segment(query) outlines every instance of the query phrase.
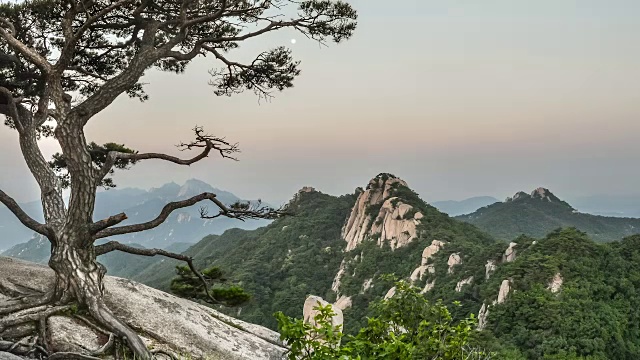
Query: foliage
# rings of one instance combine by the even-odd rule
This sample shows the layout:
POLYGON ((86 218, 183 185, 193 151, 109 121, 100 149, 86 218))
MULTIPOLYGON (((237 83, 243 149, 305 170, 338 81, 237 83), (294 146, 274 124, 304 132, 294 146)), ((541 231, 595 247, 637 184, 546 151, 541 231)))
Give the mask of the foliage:
MULTIPOLYGON (((125 145, 113 143, 108 143, 101 145, 91 142, 88 146, 88 152, 91 157, 92 162, 96 167, 101 168, 107 160, 108 153, 112 151, 129 154, 137 153, 135 151, 126 147, 125 145)), ((49 163, 50 167, 55 171, 59 178, 62 188, 68 188, 70 185, 70 176, 67 170, 67 163, 62 153, 56 153, 51 157, 53 158, 49 163)), ((138 161, 134 159, 129 159, 117 158, 114 162, 113 166, 107 174, 113 175, 116 169, 120 169, 125 170, 138 161)), ((108 189, 116 186, 111 177, 105 177, 102 181, 100 185, 108 189)))
POLYGON ((300 319, 292 319, 279 312, 276 316, 281 337, 289 346, 288 359, 293 360, 301 359, 318 360, 341 359, 345 360, 366 359, 400 360, 411 359, 439 359, 443 360, 474 359, 488 359, 491 355, 472 348, 472 336, 475 320, 472 316, 455 324, 447 308, 441 303, 430 304, 419 292, 419 290, 403 281, 397 281, 395 295, 388 299, 377 302, 373 305, 375 315, 368 319, 367 325, 354 336, 345 337, 345 344, 341 344, 343 337, 340 326, 332 326, 333 311, 330 305, 315 307, 319 311, 314 318, 314 323, 308 323, 300 319))
MULTIPOLYGON (((250 300, 250 295, 237 285, 232 285, 224 287, 218 286, 212 286, 209 291, 215 302, 207 295, 203 284, 200 278, 195 275, 188 266, 176 266, 177 277, 174 278, 171 283, 171 291, 177 295, 187 298, 203 301, 212 304, 223 304, 227 306, 238 306, 250 300)), ((217 267, 210 267, 201 272, 204 279, 209 283, 213 282, 224 283, 228 280, 223 277, 222 271, 217 267)))

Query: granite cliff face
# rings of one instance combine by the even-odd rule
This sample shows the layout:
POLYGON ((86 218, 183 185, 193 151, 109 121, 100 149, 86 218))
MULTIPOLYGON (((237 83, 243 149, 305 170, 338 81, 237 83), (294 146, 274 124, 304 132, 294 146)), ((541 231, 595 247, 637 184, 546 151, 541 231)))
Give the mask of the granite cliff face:
POLYGON ((407 186, 406 182, 390 174, 381 174, 370 181, 366 189, 360 194, 350 215, 342 230, 342 237, 347 242, 346 251, 350 251, 354 249, 367 238, 378 236, 378 244, 381 245, 386 241, 390 242, 392 250, 406 245, 417 237, 416 227, 424 215, 414 210, 413 206, 405 203, 400 198, 392 196, 393 190, 400 186, 407 186))

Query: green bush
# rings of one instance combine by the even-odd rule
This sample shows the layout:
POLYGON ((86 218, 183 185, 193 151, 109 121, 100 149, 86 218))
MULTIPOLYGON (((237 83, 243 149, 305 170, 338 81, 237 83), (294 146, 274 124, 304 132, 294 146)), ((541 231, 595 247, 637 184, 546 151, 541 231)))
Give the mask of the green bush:
POLYGON ((431 305, 416 287, 402 281, 396 283, 396 294, 388 299, 379 301, 372 304, 374 316, 368 319, 367 325, 354 336, 343 336, 341 326, 333 326, 331 321, 334 314, 330 305, 316 307, 318 314, 314 317, 315 325, 300 319, 293 319, 280 312, 275 314, 282 340, 290 347, 287 355, 289 360, 327 360, 331 359, 348 360, 380 359, 385 360, 429 359, 452 360, 490 359, 492 355, 476 349, 472 341, 476 322, 473 316, 455 323, 448 309, 440 302, 431 305))

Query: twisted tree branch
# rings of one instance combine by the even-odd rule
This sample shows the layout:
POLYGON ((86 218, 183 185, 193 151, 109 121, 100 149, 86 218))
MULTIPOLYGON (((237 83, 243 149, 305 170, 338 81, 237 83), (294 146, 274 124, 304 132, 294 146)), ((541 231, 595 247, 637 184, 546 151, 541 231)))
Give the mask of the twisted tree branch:
POLYGON ((95 247, 96 256, 102 255, 116 250, 131 254, 137 255, 148 256, 152 257, 158 255, 167 257, 186 262, 191 271, 198 277, 203 284, 207 297, 214 303, 218 304, 221 303, 211 295, 209 291, 209 286, 204 277, 200 272, 198 272, 193 263, 193 258, 185 255, 174 253, 161 249, 143 249, 131 247, 115 241, 110 241, 106 243, 95 247))
POLYGON ((4 192, 5 191, 0 190, 0 202, 4 204, 18 219, 21 223, 30 229, 36 232, 45 236, 49 236, 50 231, 49 227, 45 225, 38 222, 29 216, 19 205, 15 200, 4 192))
MULTIPOLYGON (((219 214, 212 216, 207 216, 206 209, 201 209, 201 217, 207 219, 223 216, 240 220, 251 219, 273 219, 285 214, 285 209, 273 209, 269 207, 257 207, 247 203, 237 203, 227 206, 216 198, 216 194, 205 192, 187 199, 166 204, 156 218, 148 222, 111 228, 98 229, 108 223, 108 219, 91 225, 91 228, 94 232, 94 241, 101 238, 143 231, 154 228, 162 224, 169 216, 175 210, 193 205, 204 200, 209 200, 215 204, 219 209, 219 214)), ((119 219, 122 218, 122 214, 111 217, 119 219)))
POLYGON ((134 162, 141 160, 156 159, 168 161, 180 165, 190 165, 199 161, 207 157, 212 150, 218 151, 223 158, 228 158, 234 160, 238 160, 230 155, 239 151, 238 144, 232 144, 221 138, 206 134, 201 127, 195 127, 194 131, 196 135, 196 140, 190 143, 182 143, 177 146, 183 150, 188 150, 199 147, 204 148, 202 152, 194 157, 189 159, 183 159, 170 155, 159 153, 127 153, 115 151, 110 151, 105 162, 99 171, 97 177, 98 182, 103 180, 111 171, 117 160, 127 160, 134 162))

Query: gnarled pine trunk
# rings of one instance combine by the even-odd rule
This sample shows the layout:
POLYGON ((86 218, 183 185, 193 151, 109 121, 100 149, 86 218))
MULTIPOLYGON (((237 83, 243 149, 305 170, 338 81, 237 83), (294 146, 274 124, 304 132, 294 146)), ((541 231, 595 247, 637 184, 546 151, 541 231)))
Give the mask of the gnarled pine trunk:
POLYGON ((52 242, 52 250, 49 265, 55 272, 55 280, 53 296, 53 303, 60 304, 77 303, 81 309, 85 309, 97 322, 108 330, 127 340, 128 345, 138 358, 146 360, 152 358, 144 343, 136 333, 113 314, 104 303, 104 287, 103 280, 106 273, 105 267, 96 260, 94 247, 89 241, 89 245, 81 245, 87 243, 77 233, 70 231, 63 231, 63 233, 52 242))

